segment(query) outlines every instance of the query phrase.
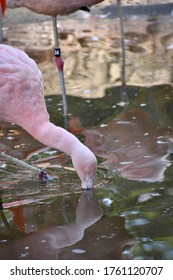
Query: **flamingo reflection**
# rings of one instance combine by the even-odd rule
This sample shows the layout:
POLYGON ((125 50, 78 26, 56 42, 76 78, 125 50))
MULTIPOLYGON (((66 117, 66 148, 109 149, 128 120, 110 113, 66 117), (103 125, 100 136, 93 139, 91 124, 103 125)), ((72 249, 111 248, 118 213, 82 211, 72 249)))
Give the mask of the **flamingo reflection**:
MULTIPOLYGON (((85 191, 81 193, 81 194, 77 204, 76 213, 76 217, 75 221, 62 225, 51 225, 44 228, 38 229, 37 231, 28 233, 28 235, 26 232, 29 227, 29 220, 27 225, 27 219, 31 213, 29 207, 21 205, 19 200, 18 203, 17 209, 22 211, 22 215, 16 208, 9 204, 3 204, 3 207, 7 209, 9 206, 9 210, 13 211, 14 216, 14 220, 19 230, 10 229, 6 221, 6 229, 1 230, 0 255, 0 259, 54 259, 58 258, 59 253, 62 248, 70 246, 74 244, 83 238, 85 230, 93 224, 97 222, 102 216, 98 203, 93 191, 85 191), (24 220, 24 214, 25 216, 25 226, 21 226, 20 222, 24 220), (20 231, 25 228, 25 233, 20 231), (3 242, 3 240, 7 240, 7 242, 3 242)), ((2 209, 1 211, 1 222, 3 217, 4 222, 4 215, 2 215, 2 209)))

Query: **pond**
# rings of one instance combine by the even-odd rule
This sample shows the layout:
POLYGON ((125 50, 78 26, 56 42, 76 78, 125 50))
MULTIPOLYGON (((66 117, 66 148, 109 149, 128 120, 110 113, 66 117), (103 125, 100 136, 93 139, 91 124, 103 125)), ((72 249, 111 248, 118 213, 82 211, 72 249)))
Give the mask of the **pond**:
MULTIPOLYGON (((173 50, 173 32, 170 28, 173 24, 173 19, 171 13, 153 13, 153 8, 148 7, 144 14, 133 13, 124 15, 125 46, 126 61, 125 65, 126 79, 126 87, 122 87, 121 81, 122 53, 120 38, 119 18, 112 16, 111 10, 115 6, 94 10, 93 15, 85 17, 83 12, 68 18, 59 18, 61 46, 65 63, 65 76, 69 116, 68 122, 69 130, 94 152, 98 160, 97 176, 94 189, 89 191, 82 191, 79 179, 73 168, 70 158, 58 151, 46 147, 34 139, 17 125, 4 123, 0 123, 0 149, 8 154, 45 170, 54 178, 48 182, 41 182, 32 172, 7 161, 0 159, 0 259, 24 259, 99 260, 139 260, 173 260, 173 254, 173 143, 173 95, 172 80, 173 50), (127 101, 123 102, 124 92, 127 101)), ((43 17, 27 12, 23 13, 26 21, 22 22, 22 10, 8 12, 4 25, 4 42, 25 50, 37 63, 43 74, 46 102, 52 123, 64 127, 62 100, 57 71, 53 59, 53 38, 51 21, 47 17, 43 17), (18 13, 19 18, 11 19, 13 13, 18 13)))

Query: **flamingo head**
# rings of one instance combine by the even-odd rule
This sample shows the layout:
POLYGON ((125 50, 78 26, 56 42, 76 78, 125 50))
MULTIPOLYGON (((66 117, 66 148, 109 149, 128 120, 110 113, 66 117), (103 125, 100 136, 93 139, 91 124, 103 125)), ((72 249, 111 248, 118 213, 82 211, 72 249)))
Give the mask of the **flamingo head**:
POLYGON ((72 159, 74 167, 76 170, 78 175, 81 180, 83 189, 89 189, 93 188, 96 175, 97 161, 95 156, 87 147, 83 145, 83 146, 79 151, 79 149, 75 151, 75 148, 72 155, 72 159))

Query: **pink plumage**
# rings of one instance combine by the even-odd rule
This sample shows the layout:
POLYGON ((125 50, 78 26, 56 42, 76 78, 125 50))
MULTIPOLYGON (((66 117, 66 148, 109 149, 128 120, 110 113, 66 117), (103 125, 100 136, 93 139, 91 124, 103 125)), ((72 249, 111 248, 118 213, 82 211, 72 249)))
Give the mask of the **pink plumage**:
POLYGON ((44 96, 42 75, 35 62, 24 52, 9 46, 1 44, 0 47, 0 120, 16 123, 22 127, 36 139, 47 146, 57 149, 71 156, 74 167, 82 182, 82 187, 86 189, 92 188, 95 176, 97 162, 94 154, 73 135, 64 129, 55 125, 49 121, 49 115, 47 111, 44 96))
POLYGON ((86 6, 91 6, 95 4, 97 4, 105 0, 44 0, 40 1, 30 0, 7 0, 6 2, 8 7, 10 8, 25 7, 37 13, 53 16, 60 15, 67 15, 73 13, 78 10, 86 6))

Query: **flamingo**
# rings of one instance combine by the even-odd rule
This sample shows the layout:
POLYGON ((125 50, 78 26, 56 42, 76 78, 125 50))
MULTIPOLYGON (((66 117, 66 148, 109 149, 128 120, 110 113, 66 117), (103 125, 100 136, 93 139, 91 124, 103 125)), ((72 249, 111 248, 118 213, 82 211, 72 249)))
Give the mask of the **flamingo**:
POLYGON ((89 6, 91 6, 99 3, 105 1, 103 0, 53 0, 49 0, 51 1, 45 0, 40 1, 30 0, 6 0, 7 6, 8 7, 10 8, 25 7, 33 11, 34 12, 41 14, 53 16, 62 15, 68 15, 75 12, 80 9, 84 10, 89 11, 88 5, 89 6))
POLYGON ((74 167, 78 175, 81 180, 83 189, 91 189, 93 186, 96 173, 97 161, 95 155, 72 134, 63 128, 56 126, 49 121, 49 115, 46 108, 44 97, 43 82, 42 75, 35 62, 27 54, 20 50, 4 44, 0 44, 0 120, 8 122, 12 122, 20 126, 24 129, 36 139, 45 145, 59 150, 70 156, 74 167))
MULTIPOLYGON (((59 77, 61 88, 63 104, 63 108, 65 120, 65 124, 64 125, 67 130, 68 128, 68 124, 67 120, 68 112, 68 107, 67 103, 65 83, 64 78, 63 65, 64 65, 63 61, 61 57, 61 51, 59 45, 58 35, 57 22, 57 15, 68 15, 77 11, 78 10, 90 11, 88 7, 101 2, 105 0, 49 0, 44 0, 40 1, 30 0, 6 0, 6 2, 8 8, 12 8, 24 7, 36 13, 52 16, 53 24, 54 35, 55 45, 55 62, 57 66, 59 74, 59 77)), ((5 0, 1 0, 1 1, 5 1, 5 0)))

